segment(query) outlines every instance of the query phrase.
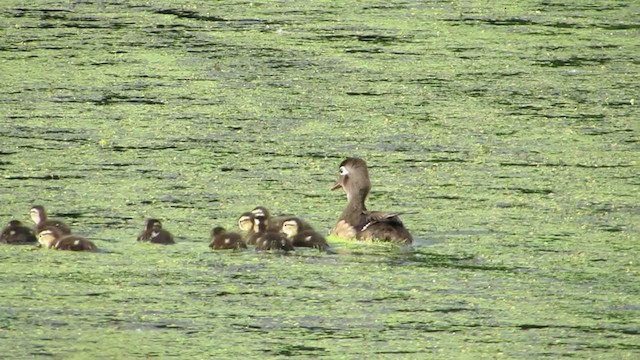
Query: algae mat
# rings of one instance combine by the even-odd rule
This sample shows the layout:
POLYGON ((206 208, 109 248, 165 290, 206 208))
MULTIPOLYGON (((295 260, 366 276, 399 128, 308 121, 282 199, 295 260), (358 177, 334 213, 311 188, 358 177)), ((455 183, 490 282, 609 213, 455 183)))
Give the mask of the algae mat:
POLYGON ((621 1, 534 1, 521 6, 504 1, 406 1, 216 2, 54 1, 8 1, 0 4, 0 221, 26 220, 29 207, 39 202, 106 251, 80 254, 1 246, 2 300, 0 307, 0 353, 7 358, 206 358, 277 357, 376 358, 637 358, 640 353, 638 145, 639 5, 621 1), (323 232, 330 228, 345 204, 344 194, 329 191, 342 158, 359 155, 369 162, 373 185, 369 208, 409 212, 402 219, 418 240, 411 248, 329 241, 349 254, 328 255, 306 250, 287 255, 209 251, 208 232, 215 224, 232 228, 239 213, 263 204, 278 214, 299 214, 323 232), (179 239, 175 247, 145 246, 134 242, 146 217, 158 217, 179 239))

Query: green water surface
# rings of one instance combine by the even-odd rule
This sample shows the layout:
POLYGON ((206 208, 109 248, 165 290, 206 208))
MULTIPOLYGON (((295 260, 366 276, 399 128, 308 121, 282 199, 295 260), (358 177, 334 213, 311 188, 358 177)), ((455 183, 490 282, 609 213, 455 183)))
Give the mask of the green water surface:
POLYGON ((0 10, 0 223, 16 218, 27 223, 29 207, 39 203, 105 250, 99 253, 60 252, 23 246, 0 246, 0 357, 9 359, 252 358, 286 357, 446 359, 509 358, 582 358, 637 359, 640 355, 639 192, 640 4, 633 1, 254 1, 4 1, 0 10), (299 250, 289 255, 212 251, 207 247, 209 230, 216 224, 234 229, 237 215, 261 204, 276 213, 302 216, 324 234, 332 227, 347 201, 343 193, 330 191, 342 158, 359 155, 369 162, 373 188, 368 203, 371 210, 407 211, 401 218, 417 240, 411 248, 328 240, 341 255, 299 250), (157 217, 178 238, 175 247, 135 243, 146 217, 157 217))

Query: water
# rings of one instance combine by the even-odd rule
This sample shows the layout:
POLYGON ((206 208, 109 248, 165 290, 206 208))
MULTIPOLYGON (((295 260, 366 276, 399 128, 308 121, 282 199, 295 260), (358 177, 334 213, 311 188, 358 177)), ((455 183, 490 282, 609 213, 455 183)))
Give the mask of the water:
POLYGON ((638 194, 638 5, 628 2, 541 1, 517 5, 503 1, 267 2, 193 2, 184 6, 165 1, 38 2, 5 1, 0 7, 0 175, 0 219, 28 221, 28 208, 39 202, 106 251, 92 255, 5 246, 0 247, 3 303, 0 307, 0 352, 10 358, 118 358, 157 357, 204 358, 272 357, 387 358, 637 358, 639 353, 638 194), (352 254, 325 255, 309 250, 286 256, 250 252, 212 252, 207 246, 208 232, 215 224, 233 228, 237 215, 261 204, 278 214, 299 214, 324 233, 333 225, 346 201, 343 193, 330 192, 341 159, 356 155, 368 160, 373 186, 368 208, 410 212, 401 217, 417 239, 412 250, 376 244, 350 244, 332 238, 329 243, 352 254), (180 242, 171 248, 134 243, 146 217, 159 218, 180 242))

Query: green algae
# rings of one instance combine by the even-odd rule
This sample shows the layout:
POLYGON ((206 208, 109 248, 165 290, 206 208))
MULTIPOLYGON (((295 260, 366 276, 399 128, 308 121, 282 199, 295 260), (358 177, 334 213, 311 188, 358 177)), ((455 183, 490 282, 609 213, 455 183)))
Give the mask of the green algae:
POLYGON ((577 1, 528 3, 482 2, 192 2, 188 7, 167 2, 8 2, 0 6, 0 117, 1 218, 26 220, 29 207, 39 202, 106 251, 101 253, 79 254, 0 246, 4 301, 0 313, 0 353, 11 358, 135 358, 140 357, 227 358, 249 357, 412 358, 545 357, 636 358, 638 354, 638 171, 637 4, 601 0, 587 5, 577 1), (379 244, 355 244, 329 238, 339 256, 303 250, 287 256, 246 252, 212 252, 206 247, 209 228, 219 224, 233 229, 237 214, 262 204, 277 213, 302 215, 323 233, 331 227, 345 204, 344 193, 330 192, 340 160, 353 154, 367 159, 373 179, 370 208, 409 212, 401 217, 417 239, 413 249, 379 244), (157 217, 177 236, 178 244, 169 248, 134 243, 145 217, 157 217))

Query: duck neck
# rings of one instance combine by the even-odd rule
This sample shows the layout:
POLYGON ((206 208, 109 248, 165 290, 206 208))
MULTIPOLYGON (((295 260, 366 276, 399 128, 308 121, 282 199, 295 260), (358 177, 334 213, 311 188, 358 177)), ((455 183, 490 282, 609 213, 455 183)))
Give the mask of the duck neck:
POLYGON ((359 225, 363 220, 364 214, 367 210, 366 207, 365 202, 369 189, 360 189, 360 190, 351 192, 347 192, 348 203, 338 221, 343 220, 353 226, 359 225))

